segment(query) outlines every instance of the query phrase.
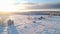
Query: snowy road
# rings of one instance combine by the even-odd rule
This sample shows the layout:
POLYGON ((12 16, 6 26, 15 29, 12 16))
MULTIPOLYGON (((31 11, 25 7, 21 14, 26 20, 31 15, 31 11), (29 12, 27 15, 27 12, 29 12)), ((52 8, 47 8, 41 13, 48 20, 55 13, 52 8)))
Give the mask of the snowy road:
POLYGON ((14 20, 14 22, 15 20, 14 25, 4 27, 0 27, 0 34, 60 34, 60 16, 54 16, 48 17, 45 15, 46 16, 43 15, 44 18, 42 19, 40 19, 41 15, 27 15, 29 16, 25 15, 13 15, 14 20))

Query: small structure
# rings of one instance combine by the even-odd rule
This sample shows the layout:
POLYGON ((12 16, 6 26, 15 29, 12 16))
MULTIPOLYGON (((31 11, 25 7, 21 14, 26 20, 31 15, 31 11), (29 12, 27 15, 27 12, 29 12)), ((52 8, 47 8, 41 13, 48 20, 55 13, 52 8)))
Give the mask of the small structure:
POLYGON ((7 16, 4 21, 5 26, 7 26, 14 25, 14 21, 13 17, 7 16))
POLYGON ((8 24, 8 26, 13 25, 14 25, 14 20, 9 19, 7 22, 8 24))

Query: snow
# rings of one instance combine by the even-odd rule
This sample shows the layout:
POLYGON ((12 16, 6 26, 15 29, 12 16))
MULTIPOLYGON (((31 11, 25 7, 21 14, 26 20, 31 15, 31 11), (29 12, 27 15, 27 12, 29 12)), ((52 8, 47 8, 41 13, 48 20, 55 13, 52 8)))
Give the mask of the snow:
POLYGON ((3 26, 5 27, 0 26, 0 34, 60 34, 60 16, 52 16, 48 17, 49 15, 11 15, 14 19, 14 25, 8 26, 3 26), (45 17, 44 18, 40 20, 39 18, 41 17, 41 16, 45 17))

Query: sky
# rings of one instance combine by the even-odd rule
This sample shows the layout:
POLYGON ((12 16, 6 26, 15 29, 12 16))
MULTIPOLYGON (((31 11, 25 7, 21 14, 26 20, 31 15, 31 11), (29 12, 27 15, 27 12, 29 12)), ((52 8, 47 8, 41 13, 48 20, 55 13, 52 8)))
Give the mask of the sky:
POLYGON ((42 3, 53 2, 60 2, 60 0, 16 0, 16 2, 29 2, 38 3, 42 3))
MULTIPOLYGON (((30 3, 32 4, 33 3, 37 3, 37 4, 40 3, 44 3, 42 4, 47 3, 59 3, 60 1, 60 0, 0 0, 0 13, 1 11, 6 12, 6 11, 11 12, 20 11, 20 13, 22 9, 26 9, 27 5, 29 7, 33 6, 28 4, 30 3), (28 3, 26 5, 22 3, 28 3)), ((35 4, 35 5, 36 5, 36 4, 35 4)))

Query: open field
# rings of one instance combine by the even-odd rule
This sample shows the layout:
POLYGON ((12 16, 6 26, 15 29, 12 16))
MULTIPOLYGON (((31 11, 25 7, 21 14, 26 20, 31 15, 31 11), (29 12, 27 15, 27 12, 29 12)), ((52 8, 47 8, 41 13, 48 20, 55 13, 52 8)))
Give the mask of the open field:
POLYGON ((54 16, 44 15, 11 15, 6 17, 10 17, 5 19, 7 20, 1 25, 3 26, 0 26, 0 34, 60 34, 60 16, 54 16), (8 27, 8 22, 6 22, 10 19, 14 20, 14 24, 12 24, 9 26, 8 27), (40 17, 42 16, 43 18, 40 17))

